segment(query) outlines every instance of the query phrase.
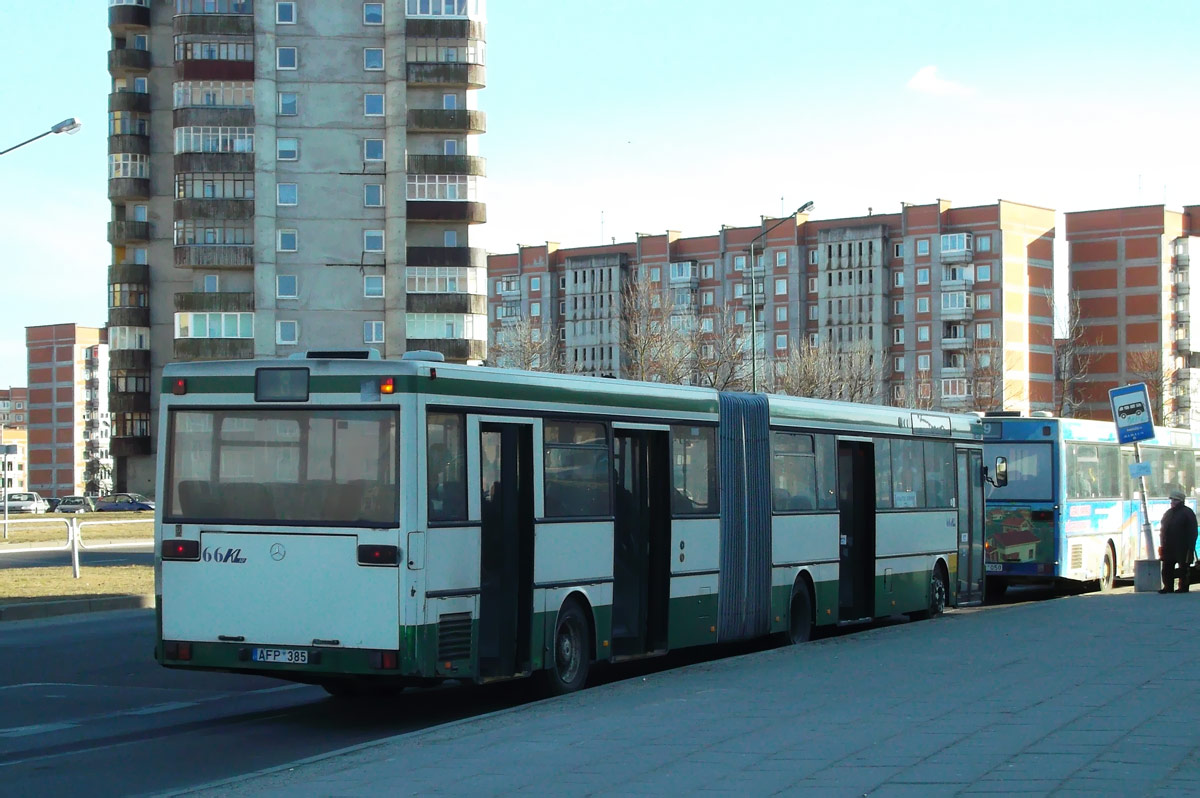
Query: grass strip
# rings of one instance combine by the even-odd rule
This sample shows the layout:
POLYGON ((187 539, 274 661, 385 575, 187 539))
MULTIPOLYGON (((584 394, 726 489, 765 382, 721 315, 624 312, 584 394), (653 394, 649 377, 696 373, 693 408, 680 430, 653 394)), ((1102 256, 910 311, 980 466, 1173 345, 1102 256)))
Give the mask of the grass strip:
POLYGON ((71 566, 16 568, 0 569, 0 604, 8 604, 83 598, 95 598, 124 595, 148 595, 154 593, 154 575, 152 566, 125 565, 81 567, 81 579, 74 579, 71 566))

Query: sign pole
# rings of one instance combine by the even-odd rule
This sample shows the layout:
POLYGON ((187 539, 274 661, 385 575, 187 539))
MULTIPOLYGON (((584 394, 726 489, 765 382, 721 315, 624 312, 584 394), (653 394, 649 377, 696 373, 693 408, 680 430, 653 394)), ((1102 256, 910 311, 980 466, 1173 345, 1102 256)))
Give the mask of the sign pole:
MULTIPOLYGON (((1146 477, 1143 475, 1139 477, 1141 497, 1140 501, 1143 520, 1142 528, 1145 550, 1145 560, 1157 560, 1157 553, 1154 546, 1152 528, 1148 512, 1146 477)), ((1133 443, 1135 461, 1138 465, 1142 463, 1139 441, 1133 443)))

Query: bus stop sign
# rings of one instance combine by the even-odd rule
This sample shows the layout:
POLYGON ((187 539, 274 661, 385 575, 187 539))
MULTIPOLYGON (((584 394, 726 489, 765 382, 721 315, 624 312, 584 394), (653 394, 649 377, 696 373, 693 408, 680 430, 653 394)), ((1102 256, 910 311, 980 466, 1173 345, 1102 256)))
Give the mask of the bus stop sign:
POLYGON ((1154 438, 1153 418, 1147 389, 1144 383, 1109 389, 1110 404, 1119 442, 1125 444, 1154 438))

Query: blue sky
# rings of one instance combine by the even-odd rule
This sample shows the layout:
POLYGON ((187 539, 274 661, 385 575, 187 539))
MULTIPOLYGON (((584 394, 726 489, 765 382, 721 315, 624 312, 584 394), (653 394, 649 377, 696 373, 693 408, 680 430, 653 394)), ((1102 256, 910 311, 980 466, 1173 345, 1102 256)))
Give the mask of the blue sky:
MULTIPOLYGON (((1200 202, 1200 163, 1193 151, 1200 118, 1195 78, 1200 72, 1200 4, 1192 2, 859 2, 606 0, 602 3, 489 0, 488 85, 478 99, 489 118, 480 153, 488 159, 488 224, 472 231, 472 243, 500 253, 551 239, 571 247, 673 229, 692 236, 713 233, 722 223, 742 225, 813 199, 815 219, 895 211, 901 203, 950 199, 958 206, 1009 200, 1066 210, 1166 202, 1171 207, 1200 202)), ((109 205, 105 194, 107 4, 99 0, 68 0, 64 3, 4 3, 0 15, 7 40, 0 52, 0 72, 16 77, 4 86, 0 150, 34 135, 67 116, 85 123, 78 135, 46 137, 0 158, 0 231, 8 257, 0 300, 0 387, 25 383, 24 327, 72 321, 97 326, 104 324, 109 205)))

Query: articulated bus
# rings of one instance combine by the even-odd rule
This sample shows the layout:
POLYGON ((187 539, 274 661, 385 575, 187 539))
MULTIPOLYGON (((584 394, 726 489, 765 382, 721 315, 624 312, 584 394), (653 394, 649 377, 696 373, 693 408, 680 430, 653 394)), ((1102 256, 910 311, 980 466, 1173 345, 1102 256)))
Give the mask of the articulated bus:
MULTIPOLYGON (((1046 417, 1020 417, 997 414, 983 417, 987 461, 1001 457, 1007 459, 1007 485, 986 487, 986 587, 990 595, 1002 594, 1009 585, 1025 583, 1094 583, 1101 590, 1110 590, 1115 578, 1133 578, 1136 561, 1147 556, 1142 530, 1141 482, 1130 477, 1129 467, 1134 461, 1134 445, 1119 445, 1112 422, 1046 417)), ((1146 479, 1147 501, 1155 549, 1158 544, 1158 521, 1169 506, 1168 494, 1182 489, 1196 508, 1196 478, 1200 465, 1200 433, 1155 427, 1156 438, 1140 443, 1143 462, 1149 465, 1151 474, 1146 479)))
POLYGON ((172 364, 164 370, 160 425, 157 516, 158 662, 167 667, 242 672, 322 685, 334 696, 444 680, 483 682, 538 674, 556 694, 582 687, 593 664, 656 655, 684 647, 774 635, 800 643, 815 627, 905 613, 922 618, 983 597, 983 426, 971 416, 616 380, 446 364, 430 352, 387 361, 367 352, 305 353, 286 359, 172 364))

